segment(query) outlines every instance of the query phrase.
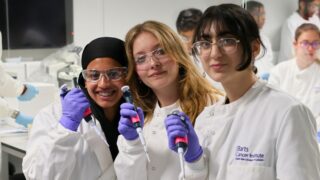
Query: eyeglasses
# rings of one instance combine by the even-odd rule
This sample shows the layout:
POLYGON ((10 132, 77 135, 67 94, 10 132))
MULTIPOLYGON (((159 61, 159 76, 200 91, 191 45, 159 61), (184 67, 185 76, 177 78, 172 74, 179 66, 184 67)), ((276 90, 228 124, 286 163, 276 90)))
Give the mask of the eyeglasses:
POLYGON ((193 45, 193 49, 197 55, 202 56, 208 56, 211 52, 212 47, 213 45, 217 45, 217 46, 223 53, 230 54, 234 53, 237 49, 237 46, 240 41, 240 40, 233 38, 221 38, 216 41, 217 42, 212 43, 208 41, 199 41, 194 43, 193 45))
POLYGON ((300 47, 301 47, 305 49, 309 49, 307 48, 311 47, 316 50, 320 48, 320 41, 316 41, 310 42, 306 41, 302 41, 299 43, 300 47))
POLYGON ((127 72, 127 68, 125 67, 118 67, 116 68, 112 68, 104 71, 100 71, 92 69, 83 70, 82 73, 83 76, 85 80, 91 82, 95 83, 99 81, 104 75, 107 80, 116 81, 120 80, 126 76, 127 72))
POLYGON ((137 70, 146 70, 150 68, 150 60, 152 59, 153 61, 156 60, 159 62, 164 63, 166 59, 167 60, 168 60, 167 56, 168 57, 163 48, 158 48, 150 52, 136 56, 134 59, 135 59, 135 62, 137 70))

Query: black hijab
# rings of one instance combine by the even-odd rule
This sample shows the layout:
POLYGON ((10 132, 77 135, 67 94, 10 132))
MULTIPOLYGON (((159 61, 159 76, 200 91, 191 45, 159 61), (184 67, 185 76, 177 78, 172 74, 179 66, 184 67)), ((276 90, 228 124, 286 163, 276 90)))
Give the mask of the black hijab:
MULTIPOLYGON (((111 58, 120 63, 122 66, 127 67, 128 63, 126 56, 124 42, 116 38, 108 37, 102 37, 94 40, 87 44, 84 49, 82 55, 81 61, 82 69, 86 69, 90 62, 97 58, 106 57, 111 58)), ((103 131, 108 142, 111 153, 113 161, 119 152, 117 146, 117 140, 119 133, 117 129, 118 128, 118 124, 120 117, 120 108, 118 108, 116 117, 111 120, 107 120, 105 116, 102 108, 92 99, 88 93, 87 89, 85 87, 85 81, 81 73, 78 81, 80 87, 84 92, 90 103, 90 107, 93 114, 100 123, 103 131)), ((125 102, 122 98, 120 103, 125 102)))

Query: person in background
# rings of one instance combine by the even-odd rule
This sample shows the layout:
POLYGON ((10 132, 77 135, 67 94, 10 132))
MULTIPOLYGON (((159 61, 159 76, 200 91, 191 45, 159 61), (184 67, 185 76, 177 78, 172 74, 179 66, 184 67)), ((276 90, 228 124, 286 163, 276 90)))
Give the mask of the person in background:
POLYGON ((259 55, 254 59, 256 59, 254 64, 257 68, 259 77, 265 80, 268 80, 269 74, 270 69, 274 66, 273 63, 273 54, 270 41, 268 37, 262 32, 262 29, 265 23, 265 12, 264 5, 260 2, 255 1, 251 0, 253 1, 247 1, 245 7, 253 17, 258 25, 262 42, 265 47, 265 51, 260 51, 259 55), (265 52, 265 54, 262 53, 265 52))
MULTIPOLYGON (((206 106, 216 102, 221 94, 206 81, 192 64, 190 57, 178 35, 169 27, 162 23, 154 21, 147 21, 134 27, 126 34, 126 50, 129 62, 128 80, 133 96, 134 102, 137 107, 137 112, 134 111, 134 105, 130 103, 123 103, 121 106, 121 117, 118 128, 120 133, 118 140, 119 153, 114 164, 118 180, 145 180, 149 179, 158 180, 174 180, 178 178, 180 172, 179 159, 177 155, 168 149, 168 145, 175 142, 167 138, 164 121, 166 116, 177 110, 182 111, 190 117, 187 123, 188 127, 195 123, 195 119, 206 106), (138 135, 130 119, 138 114, 144 124, 143 131, 151 161, 148 162, 142 146, 139 140, 138 135)), ((198 140, 197 139, 194 132, 188 132, 189 144, 196 144, 191 148, 189 148, 184 157, 187 162, 193 162, 197 160, 203 152, 200 146, 196 146, 198 140)), ((195 166, 201 168, 203 165, 204 159, 200 159, 195 166)))
MULTIPOLYGON (((203 175, 204 179, 220 179, 229 180, 240 179, 263 180, 299 180, 304 179, 315 180, 320 179, 320 154, 316 138, 316 123, 311 111, 303 104, 291 96, 270 86, 264 81, 258 79, 253 70, 254 57, 259 54, 262 43, 259 34, 259 29, 253 17, 246 10, 235 4, 222 4, 217 6, 212 6, 206 9, 198 27, 195 32, 193 48, 195 55, 200 59, 207 74, 216 81, 221 82, 226 92, 226 98, 211 106, 205 108, 196 120, 195 129, 207 160, 205 167, 207 173, 203 175)), ((177 131, 186 131, 185 126, 176 124, 177 131)), ((176 136, 173 132, 170 137, 174 138, 176 136)), ((196 169, 200 172, 206 172, 202 169, 196 169)), ((196 179, 191 176, 185 179, 196 179)), ((188 148, 193 148, 191 143, 188 148)))
MULTIPOLYGON (((1 62, 2 52, 2 35, 0 30, 0 118, 11 118, 15 120, 15 122, 25 127, 32 123, 33 117, 26 114, 22 112, 16 108, 12 107, 3 97, 16 97, 20 101, 29 101, 33 99, 40 91, 34 86, 30 84, 25 84, 13 78, 8 74, 4 71, 2 60, 1 62)), ((9 173, 11 179, 14 180, 24 179, 23 174, 20 173, 13 175, 15 168, 10 162, 9 165, 9 172, 13 173, 9 173)), ((1 154, 0 157, 1 160, 1 154)))
POLYGON ((299 26, 304 23, 310 23, 314 24, 319 27, 320 27, 320 21, 319 17, 317 13, 318 11, 318 7, 319 3, 318 0, 298 0, 298 10, 291 15, 282 26, 281 37, 279 55, 277 63, 291 59, 294 57, 293 48, 292 42, 294 41, 294 35, 297 28, 299 26))
POLYGON ((319 29, 316 25, 309 23, 304 23, 298 27, 295 33, 295 39, 293 43, 294 48, 295 52, 295 56, 292 60, 283 62, 280 63, 271 70, 270 78, 268 82, 295 97, 308 106, 317 120, 318 131, 320 128, 320 79, 320 38, 320 33, 319 29))
MULTIPOLYGON (((178 33, 186 46, 187 50, 191 57, 192 53, 192 40, 194 33, 195 30, 200 19, 202 15, 202 11, 199 9, 193 8, 191 8, 187 9, 181 10, 177 18, 176 23, 176 28, 178 33)), ((200 62, 192 57, 194 64, 202 75, 204 77, 208 80, 211 85, 222 91, 223 91, 222 85, 214 81, 209 77, 206 74, 200 62)))
MULTIPOLYGON (((0 96, 3 97, 16 97, 20 101, 29 101, 33 99, 39 92, 37 88, 34 86, 30 84, 25 84, 17 80, 12 78, 11 76, 6 73, 3 67, 2 62, 0 62, 0 96)), ((15 122, 26 127, 33 122, 33 117, 28 115, 13 107, 4 99, 0 97, 0 118, 6 118, 10 117, 15 120, 15 122)))
POLYGON ((0 45, 1 43, 0 52, 0 118, 6 118, 10 117, 16 120, 15 121, 15 122, 26 127, 33 122, 33 117, 29 116, 15 108, 9 105, 9 103, 2 97, 17 97, 19 101, 29 101, 33 99, 39 92, 39 90, 34 86, 30 84, 25 84, 13 78, 8 74, 4 71, 3 64, 1 60, 2 54, 2 40, 1 31, 0 34, 0 45))
POLYGON ((194 33, 194 31, 202 15, 202 11, 199 9, 194 8, 191 8, 187 9, 181 10, 177 18, 176 23, 176 28, 178 33, 187 47, 188 53, 191 54, 192 52, 192 40, 194 33))
POLYGON ((23 172, 28 180, 64 180, 68 179, 87 180, 111 180, 116 179, 113 166, 113 162, 118 153, 118 149, 116 143, 119 132, 117 131, 118 123, 120 116, 119 112, 120 110, 119 106, 123 101, 121 87, 126 84, 127 61, 125 50, 124 42, 116 38, 108 37, 102 37, 94 40, 85 46, 81 61, 83 70, 79 77, 79 84, 80 88, 73 88, 70 91, 62 87, 61 94, 61 101, 56 102, 40 111, 36 116, 30 134, 27 148, 26 155, 23 159, 23 172), (84 112, 90 107, 93 116, 91 122, 83 120, 84 112))

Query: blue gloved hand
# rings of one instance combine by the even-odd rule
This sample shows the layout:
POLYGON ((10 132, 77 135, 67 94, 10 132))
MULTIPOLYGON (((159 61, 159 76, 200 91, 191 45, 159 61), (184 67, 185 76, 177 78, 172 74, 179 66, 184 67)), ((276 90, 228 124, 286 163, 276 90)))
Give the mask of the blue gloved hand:
POLYGON ((270 73, 265 72, 267 73, 262 73, 260 76, 261 79, 267 81, 268 81, 270 74, 270 73))
POLYGON ((319 144, 320 142, 320 131, 318 131, 317 134, 317 140, 319 144))
POLYGON ((167 132, 168 140, 169 144, 169 148, 174 151, 177 152, 177 148, 175 143, 175 139, 178 137, 183 137, 187 136, 188 140, 188 145, 187 150, 184 156, 185 160, 188 162, 192 162, 196 160, 202 155, 203 151, 201 146, 200 146, 198 138, 191 123, 189 117, 184 113, 179 111, 178 115, 169 115, 165 120, 165 125, 167 132), (185 120, 186 120, 184 124, 181 120, 179 116, 184 116, 185 120))
POLYGON ((83 117, 83 115, 85 111, 90 105, 88 100, 82 90, 78 88, 74 88, 69 91, 70 92, 65 92, 65 90, 61 88, 61 94, 60 92, 62 107, 62 116, 60 119, 60 124, 64 126, 66 128, 73 131, 77 131, 77 129, 83 117))
POLYGON ((16 116, 16 120, 15 122, 24 126, 25 127, 26 127, 33 122, 33 117, 29 116, 26 115, 20 112, 19 113, 17 117, 16 116))
POLYGON ((131 120, 132 117, 136 117, 138 113, 140 120, 141 127, 143 127, 144 121, 144 115, 142 110, 139 106, 137 109, 137 113, 134 109, 134 105, 130 103, 122 103, 120 107, 120 113, 121 117, 119 122, 118 129, 119 133, 123 135, 125 139, 130 140, 134 140, 138 138, 138 134, 134 125, 131 120))
POLYGON ((25 91, 22 95, 18 96, 18 100, 23 101, 28 101, 35 97, 39 92, 39 90, 34 86, 29 84, 25 84, 26 91, 25 89, 25 91))

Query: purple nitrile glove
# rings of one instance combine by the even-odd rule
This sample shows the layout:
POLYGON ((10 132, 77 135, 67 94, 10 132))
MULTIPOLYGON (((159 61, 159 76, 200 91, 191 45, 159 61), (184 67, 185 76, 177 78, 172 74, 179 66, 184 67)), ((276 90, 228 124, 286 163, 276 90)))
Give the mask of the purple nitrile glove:
POLYGON ((18 116, 16 118, 16 123, 23 125, 24 127, 28 127, 28 124, 31 124, 33 121, 33 117, 26 115, 21 112, 19 112, 18 116))
POLYGON ((25 88, 26 88, 25 92, 21 95, 17 97, 19 101, 28 101, 34 98, 39 92, 39 90, 34 86, 29 84, 25 84, 25 88))
POLYGON ((167 132, 169 147, 173 151, 177 152, 177 148, 175 143, 175 139, 178 137, 183 137, 187 136, 188 140, 188 146, 185 154, 184 157, 187 162, 192 162, 196 160, 202 155, 203 151, 201 146, 200 146, 198 138, 191 123, 189 117, 184 113, 179 111, 178 115, 169 115, 165 120, 165 125, 167 132), (185 124, 180 118, 180 116, 184 116, 185 120, 185 124))
POLYGON ((63 88, 61 88, 61 94, 60 92, 62 107, 62 116, 60 120, 60 124, 64 126, 66 128, 73 131, 77 131, 77 129, 83 117, 83 115, 85 111, 90 105, 88 100, 82 90, 78 88, 74 88, 72 89, 68 92, 63 88))
POLYGON ((143 127, 144 121, 144 115, 142 110, 139 106, 137 109, 137 113, 134 109, 134 105, 130 103, 122 103, 120 107, 120 113, 121 117, 119 122, 118 129, 119 133, 123 135, 125 139, 130 140, 134 140, 138 138, 138 134, 134 125, 132 122, 132 117, 136 117, 138 113, 138 115, 140 119, 141 128, 143 127))

